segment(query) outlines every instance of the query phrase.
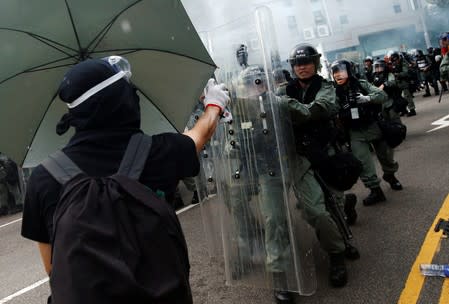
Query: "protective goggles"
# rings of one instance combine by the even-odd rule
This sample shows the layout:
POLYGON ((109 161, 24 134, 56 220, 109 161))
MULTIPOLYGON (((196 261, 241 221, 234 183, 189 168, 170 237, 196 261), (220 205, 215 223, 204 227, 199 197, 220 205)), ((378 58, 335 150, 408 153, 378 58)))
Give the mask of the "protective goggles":
POLYGON ((128 61, 124 58, 120 56, 111 56, 100 59, 106 62, 112 67, 116 74, 99 83, 84 93, 82 95, 72 102, 67 104, 70 109, 76 107, 88 99, 92 96, 100 91, 116 82, 124 77, 128 82, 132 74, 131 71, 131 67, 128 61))

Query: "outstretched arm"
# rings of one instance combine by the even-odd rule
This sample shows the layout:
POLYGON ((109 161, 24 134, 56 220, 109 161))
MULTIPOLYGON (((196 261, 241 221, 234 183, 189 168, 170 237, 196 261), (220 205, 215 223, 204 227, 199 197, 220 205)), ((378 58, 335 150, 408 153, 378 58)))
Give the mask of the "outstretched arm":
POLYGON ((215 132, 216 127, 221 115, 227 105, 230 101, 229 93, 224 84, 216 84, 215 79, 210 79, 205 89, 205 97, 203 101, 205 106, 205 110, 203 114, 192 129, 185 132, 183 134, 191 137, 195 144, 197 152, 200 152, 215 132))

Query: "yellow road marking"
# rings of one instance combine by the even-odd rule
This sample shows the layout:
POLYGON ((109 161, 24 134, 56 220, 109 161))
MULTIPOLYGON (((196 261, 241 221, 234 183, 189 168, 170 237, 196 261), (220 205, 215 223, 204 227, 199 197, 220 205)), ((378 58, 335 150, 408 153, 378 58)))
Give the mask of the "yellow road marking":
MULTIPOLYGON (((442 232, 436 233, 434 232, 434 228, 440 218, 446 219, 449 218, 449 194, 445 200, 432 225, 429 229, 419 253, 414 263, 410 272, 404 288, 399 299, 398 304, 413 304, 417 302, 424 282, 425 277, 419 272, 419 264, 428 264, 432 262, 435 253, 439 247, 441 239, 442 232)), ((442 295, 445 291, 447 295, 448 293, 447 279, 445 279, 445 284, 443 287, 441 298, 447 301, 446 295, 442 295)), ((440 302, 445 304, 449 302, 440 302)))
POLYGON ((440 297, 439 304, 449 304, 449 278, 446 278, 444 281, 440 297))

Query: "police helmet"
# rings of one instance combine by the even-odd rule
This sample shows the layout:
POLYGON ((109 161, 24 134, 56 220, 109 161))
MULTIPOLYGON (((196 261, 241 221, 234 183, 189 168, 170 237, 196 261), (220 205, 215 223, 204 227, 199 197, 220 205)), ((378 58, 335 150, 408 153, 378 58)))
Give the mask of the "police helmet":
POLYGON ((374 67, 374 72, 377 73, 382 73, 384 72, 386 68, 386 64, 385 60, 376 60, 373 65, 374 67))
POLYGON ((343 59, 344 60, 338 60, 334 61, 331 65, 331 69, 332 73, 333 74, 339 71, 346 71, 348 75, 348 78, 352 76, 353 76, 351 63, 347 60, 343 59))
POLYGON ((391 56, 389 56, 391 61, 399 60, 400 56, 398 52, 394 52, 389 55, 391 56))
POLYGON ((237 80, 237 95, 242 98, 250 98, 248 97, 259 95, 267 90, 266 83, 266 76, 264 70, 262 66, 254 65, 250 65, 242 71, 240 73, 237 80))
POLYGON ((371 56, 367 56, 364 60, 364 62, 371 61, 369 62, 373 63, 373 58, 371 56))
POLYGON ((318 71, 320 64, 320 60, 321 54, 312 46, 308 44, 299 44, 292 49, 289 56, 289 60, 288 60, 292 67, 296 65, 301 65, 313 63, 318 71))

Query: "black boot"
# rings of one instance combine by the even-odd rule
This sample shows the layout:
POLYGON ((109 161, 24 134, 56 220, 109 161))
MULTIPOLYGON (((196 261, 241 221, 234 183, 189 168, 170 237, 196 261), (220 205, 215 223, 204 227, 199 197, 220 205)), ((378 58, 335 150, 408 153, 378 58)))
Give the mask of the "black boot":
POLYGON ((191 204, 195 204, 199 203, 198 191, 197 193, 196 189, 193 194, 192 201, 191 199, 191 204))
POLYGON ((350 260, 356 260, 360 258, 360 254, 357 248, 349 244, 346 244, 345 247, 345 257, 350 260))
POLYGON ((334 254, 329 254, 329 261, 330 265, 329 274, 329 278, 330 284, 334 287, 342 287, 346 285, 348 279, 347 276, 347 271, 345 263, 345 254, 343 251, 342 253, 334 254))
POLYGON ((356 203, 357 203, 357 199, 356 195, 351 193, 352 194, 346 194, 345 196, 344 211, 346 215, 346 221, 348 225, 354 225, 356 221, 357 217, 357 213, 355 209, 356 203))
POLYGON ((293 298, 291 293, 286 290, 287 288, 287 281, 286 274, 283 272, 274 272, 273 274, 272 272, 273 278, 274 296, 276 303, 283 304, 293 303, 293 298))
POLYGON ((184 207, 184 203, 178 188, 177 188, 174 196, 173 203, 174 208, 177 210, 183 207, 184 207))
POLYGON ((23 205, 21 204, 19 205, 13 205, 9 207, 8 214, 10 215, 18 213, 23 211, 23 205))
POLYGON ((370 190, 370 194, 363 200, 363 204, 366 206, 373 205, 377 203, 382 202, 386 200, 386 198, 381 188, 380 187, 376 187, 371 189, 370 190))
POLYGON ((0 208, 0 216, 7 215, 8 213, 8 207, 4 206, 3 206, 1 207, 0 208))
POLYGON ((383 174, 383 180, 384 180, 389 183, 392 189, 395 190, 402 190, 403 188, 401 184, 396 178, 394 175, 395 174, 383 174))
POLYGON ((417 114, 415 110, 416 109, 412 109, 407 113, 407 117, 416 116, 417 114))
POLYGON ((284 304, 293 303, 293 298, 290 292, 281 290, 275 290, 274 292, 274 296, 276 303, 280 304, 284 304))
POLYGON ((427 97, 431 96, 430 91, 425 90, 427 91, 426 92, 423 96, 423 97, 427 97))

